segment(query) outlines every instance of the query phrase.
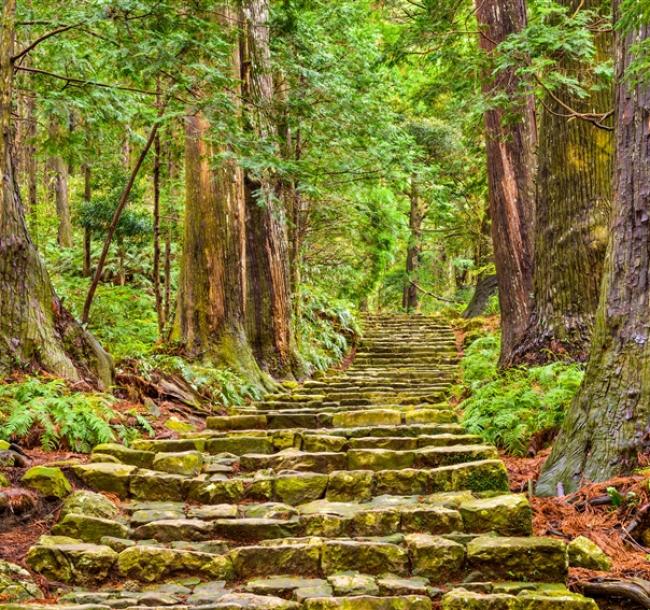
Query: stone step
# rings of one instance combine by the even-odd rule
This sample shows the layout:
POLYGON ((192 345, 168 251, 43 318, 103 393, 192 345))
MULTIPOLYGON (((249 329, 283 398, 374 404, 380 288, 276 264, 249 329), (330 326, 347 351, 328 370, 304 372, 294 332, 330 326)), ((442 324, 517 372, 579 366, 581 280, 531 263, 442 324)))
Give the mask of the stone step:
POLYGON ((426 447, 443 447, 460 444, 481 444, 481 437, 469 434, 449 434, 445 433, 407 437, 379 437, 369 436, 349 440, 340 435, 334 435, 324 432, 319 434, 306 432, 296 433, 289 439, 285 430, 282 434, 262 436, 241 436, 213 438, 146 441, 139 443, 136 447, 148 447, 147 451, 140 449, 125 450, 121 445, 109 444, 98 446, 93 453, 103 456, 111 455, 123 463, 151 467, 153 463, 154 453, 175 453, 198 450, 211 455, 226 453, 238 456, 252 453, 271 454, 291 448, 309 452, 330 451, 345 452, 351 449, 380 449, 411 450, 426 447))
POLYGON ((327 578, 336 574, 349 571, 378 576, 388 572, 402 577, 421 576, 438 583, 459 581, 471 573, 473 578, 485 581, 514 580, 555 583, 565 581, 568 571, 567 547, 564 542, 552 538, 483 536, 453 539, 420 532, 387 537, 343 538, 322 538, 315 536, 299 538, 286 537, 233 548, 224 553, 213 553, 147 544, 130 546, 118 552, 105 545, 63 542, 50 539, 38 543, 29 550, 26 559, 27 565, 36 572, 59 582, 81 584, 92 582, 99 583, 116 574, 125 579, 146 582, 187 575, 230 582, 286 574, 298 576, 327 578))
POLYGON ((319 500, 295 507, 279 503, 205 506, 166 502, 132 502, 126 509, 129 515, 112 520, 67 512, 51 532, 56 536, 66 536, 78 542, 108 545, 118 552, 133 545, 135 541, 144 541, 148 545, 154 541, 167 547, 220 554, 243 544, 273 539, 312 536, 327 538, 356 538, 389 536, 394 534, 423 533, 448 536, 453 540, 461 539, 466 542, 485 533, 525 536, 532 532, 532 513, 525 496, 506 495, 485 499, 477 498, 468 492, 461 492, 418 497, 381 496, 367 502, 334 502, 319 500))
POLYGON ((328 474, 308 472, 279 472, 272 474, 259 473, 254 476, 229 476, 225 474, 189 476, 161 472, 123 464, 107 463, 94 463, 72 466, 73 473, 85 484, 96 491, 112 493, 122 498, 159 501, 190 501, 207 504, 238 503, 244 501, 273 501, 294 505, 324 498, 334 501, 361 500, 387 494, 398 495, 430 494, 449 491, 466 490, 477 492, 503 492, 508 490, 507 473, 501 460, 487 459, 433 468, 404 468, 380 470, 335 471, 328 474))
POLYGON ((390 425, 397 426, 413 423, 454 423, 458 420, 455 411, 431 408, 414 408, 409 410, 381 408, 326 412, 308 413, 295 413, 270 412, 262 414, 250 414, 226 416, 212 416, 207 418, 207 425, 208 429, 225 431, 251 429, 281 429, 298 428, 349 427, 390 425))
POLYGON ((258 403, 244 407, 236 407, 229 410, 229 415, 272 414, 280 413, 284 415, 313 414, 318 414, 326 418, 335 414, 355 411, 392 410, 407 412, 419 409, 434 409, 442 411, 451 411, 449 404, 440 402, 441 398, 439 394, 418 396, 401 395, 385 396, 386 402, 375 401, 370 405, 363 402, 343 401, 347 404, 340 404, 336 402, 325 402, 320 408, 308 407, 302 407, 298 405, 287 405, 282 408, 278 408, 271 405, 266 405, 258 403))
POLYGON ((564 587, 555 586, 546 588, 517 583, 522 590, 518 593, 516 586, 507 587, 508 583, 504 582, 502 586, 493 587, 495 593, 486 593, 474 592, 461 588, 455 589, 443 596, 441 606, 442 610, 565 610, 598 610, 599 607, 594 600, 570 592, 564 587))
POLYGON ((408 468, 433 468, 455 464, 497 458, 498 454, 494 447, 482 445, 458 445, 441 447, 427 447, 411 450, 369 449, 351 449, 346 452, 305 452, 295 449, 286 450, 275 454, 247 454, 240 457, 239 466, 240 472, 255 472, 261 470, 289 470, 324 473, 342 470, 400 470, 408 468))

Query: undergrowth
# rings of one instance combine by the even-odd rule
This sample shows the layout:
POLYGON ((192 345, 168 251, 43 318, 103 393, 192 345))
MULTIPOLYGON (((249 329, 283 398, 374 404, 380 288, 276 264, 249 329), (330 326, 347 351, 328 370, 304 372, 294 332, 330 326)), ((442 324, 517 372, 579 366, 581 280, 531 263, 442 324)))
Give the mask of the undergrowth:
POLYGON ((69 449, 76 452, 89 452, 97 444, 119 440, 126 444, 140 436, 142 432, 152 435, 153 430, 146 418, 136 412, 122 413, 114 409, 115 399, 106 394, 71 391, 63 380, 29 377, 22 381, 0 385, 0 438, 31 446, 38 444, 45 450, 69 449))
POLYGON ((309 290, 302 286, 301 295, 302 307, 299 326, 297 334, 300 354, 307 369, 307 373, 311 374, 315 371, 322 371, 338 363, 345 357, 351 346, 360 332, 351 304, 341 300, 335 300, 313 289, 309 290))
POLYGON ((162 354, 154 354, 140 361, 139 366, 142 374, 149 379, 155 371, 180 377, 190 386, 195 393, 211 404, 218 404, 224 406, 236 406, 244 404, 248 400, 261 400, 264 390, 256 383, 248 381, 230 369, 202 365, 198 362, 190 362, 181 356, 162 354))
POLYGON ((524 455, 529 448, 532 437, 537 434, 555 429, 562 423, 565 411, 579 388, 583 375, 580 365, 558 361, 544 366, 515 368, 502 373, 497 368, 500 345, 498 336, 491 334, 472 342, 466 350, 462 363, 462 384, 455 389, 456 395, 464 399, 460 406, 463 412, 463 421, 469 432, 480 435, 485 441, 495 445, 514 455, 524 455))

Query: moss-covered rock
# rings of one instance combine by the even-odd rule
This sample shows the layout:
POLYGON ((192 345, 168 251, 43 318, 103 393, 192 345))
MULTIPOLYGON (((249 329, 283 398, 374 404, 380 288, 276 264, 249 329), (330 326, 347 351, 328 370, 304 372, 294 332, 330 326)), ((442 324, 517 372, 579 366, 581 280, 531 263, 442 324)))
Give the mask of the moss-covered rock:
POLYGON ((196 478, 186 481, 187 495, 187 499, 191 501, 207 504, 224 503, 228 502, 237 503, 244 499, 245 491, 244 481, 240 479, 236 479, 208 481, 196 478))
POLYGON ((117 565, 119 571, 122 576, 145 582, 153 582, 172 575, 190 574, 205 578, 230 578, 232 574, 232 566, 229 558, 225 556, 199 552, 138 545, 124 550, 119 554, 117 565))
POLYGON ((139 469, 131 476, 129 484, 129 491, 132 496, 141 500, 183 501, 185 497, 185 484, 186 478, 180 475, 158 472, 159 471, 139 469))
POLYGON ((336 572, 355 571, 367 574, 381 574, 385 572, 389 572, 401 575, 408 575, 409 565, 407 552, 399 546, 390 543, 349 540, 334 540, 323 543, 322 568, 324 574, 332 574, 336 572))
POLYGON ((400 513, 401 517, 400 522, 400 531, 404 533, 414 533, 445 534, 453 532, 459 532, 463 530, 463 521, 458 511, 441 506, 423 506, 420 504, 414 506, 400 507, 400 513))
POLYGON ((343 451, 347 444, 347 440, 345 437, 320 434, 309 434, 303 436, 302 448, 304 451, 315 452, 339 452, 343 451))
POLYGON ((142 468, 151 468, 155 455, 153 452, 134 449, 123 446, 116 443, 106 443, 95 446, 93 450, 93 454, 103 454, 112 456, 122 463, 135 466, 142 468))
POLYGON ((74 492, 65 499, 61 511, 60 518, 64 517, 67 513, 75 513, 87 516, 109 519, 116 517, 119 511, 113 502, 101 494, 85 490, 80 490, 74 492))
POLYGON ((360 502, 368 500, 372 497, 374 474, 371 470, 343 470, 330 473, 327 487, 326 498, 331 501, 336 502, 342 502, 355 501, 360 502))
POLYGON ((474 499, 460 504, 460 512, 463 519, 465 530, 472 533, 481 533, 493 531, 505 536, 524 536, 532 534, 532 510, 526 497, 522 495, 509 494, 486 498, 474 499))
POLYGON ((467 558, 470 569, 477 571, 487 580, 554 582, 565 582, 568 570, 568 566, 566 545, 561 540, 537 537, 497 537, 481 536, 469 542, 467 549, 467 558))
POLYGON ((120 464, 98 463, 94 464, 78 465, 73 467, 73 472, 87 485, 95 490, 113 493, 123 498, 128 496, 129 484, 130 478, 136 467, 130 465, 120 464))
POLYGON ((452 591, 442 597, 442 610, 519 610, 518 600, 515 596, 504 594, 486 594, 475 592, 471 592, 461 588, 452 591))
POLYGON ((348 451, 347 455, 348 461, 348 467, 352 470, 370 470, 374 471, 385 470, 399 470, 412 467, 415 459, 415 452, 411 451, 395 451, 387 449, 357 449, 348 451))
POLYGON ((39 588, 36 584, 27 570, 15 564, 6 561, 0 560, 0 599, 7 603, 21 602, 41 598, 42 594, 39 588))
POLYGON ((335 594, 339 596, 379 595, 379 588, 374 577, 356 572, 343 572, 329 576, 328 580, 335 594))
POLYGON ((315 576, 319 574, 321 551, 320 545, 307 543, 301 544, 294 543, 285 545, 271 546, 259 545, 255 546, 241 547, 234 550, 230 554, 235 571, 239 578, 248 578, 256 576, 266 576, 276 574, 288 574, 306 576, 315 576))
POLYGON ((424 534, 409 534, 404 538, 408 549, 411 563, 411 570, 413 575, 426 577, 437 583, 444 583, 459 577, 463 569, 465 561, 465 547, 461 544, 441 537, 424 534))
POLYGON ((390 508, 376 508, 374 509, 357 512, 352 519, 352 535, 356 537, 383 536, 399 531, 400 519, 400 514, 398 510, 390 508))
POLYGON ((81 584, 99 582, 105 580, 111 571, 118 556, 114 550, 104 545, 79 543, 73 544, 34 545, 27 554, 26 563, 31 569, 51 580, 67 583, 81 584))
POLYGON ((263 454, 272 454, 274 447, 272 440, 266 437, 244 436, 238 436, 232 437, 228 437, 216 438, 207 440, 205 444, 205 449, 209 454, 229 453, 235 455, 243 455, 248 453, 263 454))
POLYGON ((133 537, 140 540, 149 539, 154 539, 160 542, 167 542, 180 540, 187 541, 202 541, 210 539, 213 533, 214 527, 212 523, 198 519, 184 519, 169 519, 153 521, 139 526, 133 532, 133 537))
POLYGON ((60 468, 44 466, 36 466, 27 470, 21 479, 21 481, 25 486, 35 490, 44 496, 51 497, 63 498, 69 495, 72 491, 72 486, 60 468))
POLYGON ((186 451, 175 453, 158 453, 153 460, 153 469, 169 473, 187 476, 196 476, 201 472, 203 465, 203 455, 197 451, 186 451))
POLYGON ((359 426, 391 425, 398 426, 401 424, 401 411, 385 409, 368 409, 370 410, 347 411, 334 414, 332 421, 332 426, 338 428, 351 428, 359 426))
POLYGON ((325 580, 314 578, 283 576, 270 576, 272 577, 254 579, 248 582, 245 586, 245 590, 257 594, 278 596, 284 598, 290 598, 295 590, 310 587, 321 587, 328 584, 325 580))
POLYGON ((612 567, 612 563, 610 559, 598 545, 587 537, 580 536, 569 543, 568 550, 569 566, 583 568, 594 570, 609 571, 612 567))
POLYGON ((295 474, 279 475, 274 481, 274 495, 276 500, 287 504, 296 505, 318 499, 323 497, 328 483, 328 476, 324 474, 318 474, 307 473, 303 474, 295 474))
POLYGON ((52 530, 53 534, 58 535, 67 536, 91 543, 99 543, 102 537, 107 536, 118 538, 128 538, 129 534, 129 528, 123 524, 109 519, 82 514, 74 513, 67 513, 60 522, 55 525, 52 530))
POLYGON ((432 602, 428 597, 411 595, 407 596, 386 597, 364 596, 342 597, 319 597, 306 599, 303 604, 304 610, 431 610, 432 606, 432 602))

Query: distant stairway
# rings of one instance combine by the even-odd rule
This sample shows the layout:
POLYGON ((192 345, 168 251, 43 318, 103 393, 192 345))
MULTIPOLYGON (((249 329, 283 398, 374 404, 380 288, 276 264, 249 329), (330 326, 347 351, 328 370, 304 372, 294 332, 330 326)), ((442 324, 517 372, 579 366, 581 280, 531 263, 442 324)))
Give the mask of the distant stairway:
POLYGON ((255 405, 232 409, 229 415, 208 418, 206 430, 171 440, 139 440, 130 449, 117 445, 96 446, 90 464, 72 466, 73 473, 88 488, 120 496, 119 505, 84 491, 71 496, 51 536, 45 536, 29 551, 28 565, 48 578, 76 586, 58 599, 59 606, 89 610, 160 608, 218 610, 249 608, 288 610, 430 610, 434 602, 446 610, 597 610, 594 602, 566 590, 567 550, 563 541, 532 536, 532 516, 527 497, 508 493, 507 473, 495 449, 463 430, 444 398, 457 373, 457 353, 452 330, 424 316, 382 315, 364 319, 364 335, 352 367, 303 384, 291 392, 270 395, 255 405))

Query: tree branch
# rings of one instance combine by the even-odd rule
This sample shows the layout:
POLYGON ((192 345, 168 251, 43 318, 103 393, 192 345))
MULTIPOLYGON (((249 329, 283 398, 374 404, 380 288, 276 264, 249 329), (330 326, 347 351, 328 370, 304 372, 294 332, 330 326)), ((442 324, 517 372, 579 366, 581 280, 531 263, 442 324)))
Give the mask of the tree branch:
POLYGON ((11 62, 14 63, 26 55, 42 42, 58 34, 65 32, 83 25, 82 22, 70 25, 62 26, 43 35, 38 38, 29 45, 15 55, 11 57, 11 62))
POLYGON ((92 86, 126 91, 148 95, 157 96, 156 91, 147 90, 131 87, 81 79, 58 74, 39 69, 22 66, 16 66, 15 70, 36 74, 38 74, 64 81, 69 84, 80 86, 92 86))
POLYGON ((113 215, 103 247, 101 254, 97 263, 94 276, 88 291, 84 305, 82 319, 82 324, 87 324, 89 319, 90 311, 95 293, 100 280, 109 250, 121 216, 127 204, 129 196, 141 167, 156 137, 159 126, 159 120, 163 115, 166 104, 166 100, 160 107, 157 119, 152 127, 145 145, 140 154, 136 164, 122 192, 117 206, 113 215))

